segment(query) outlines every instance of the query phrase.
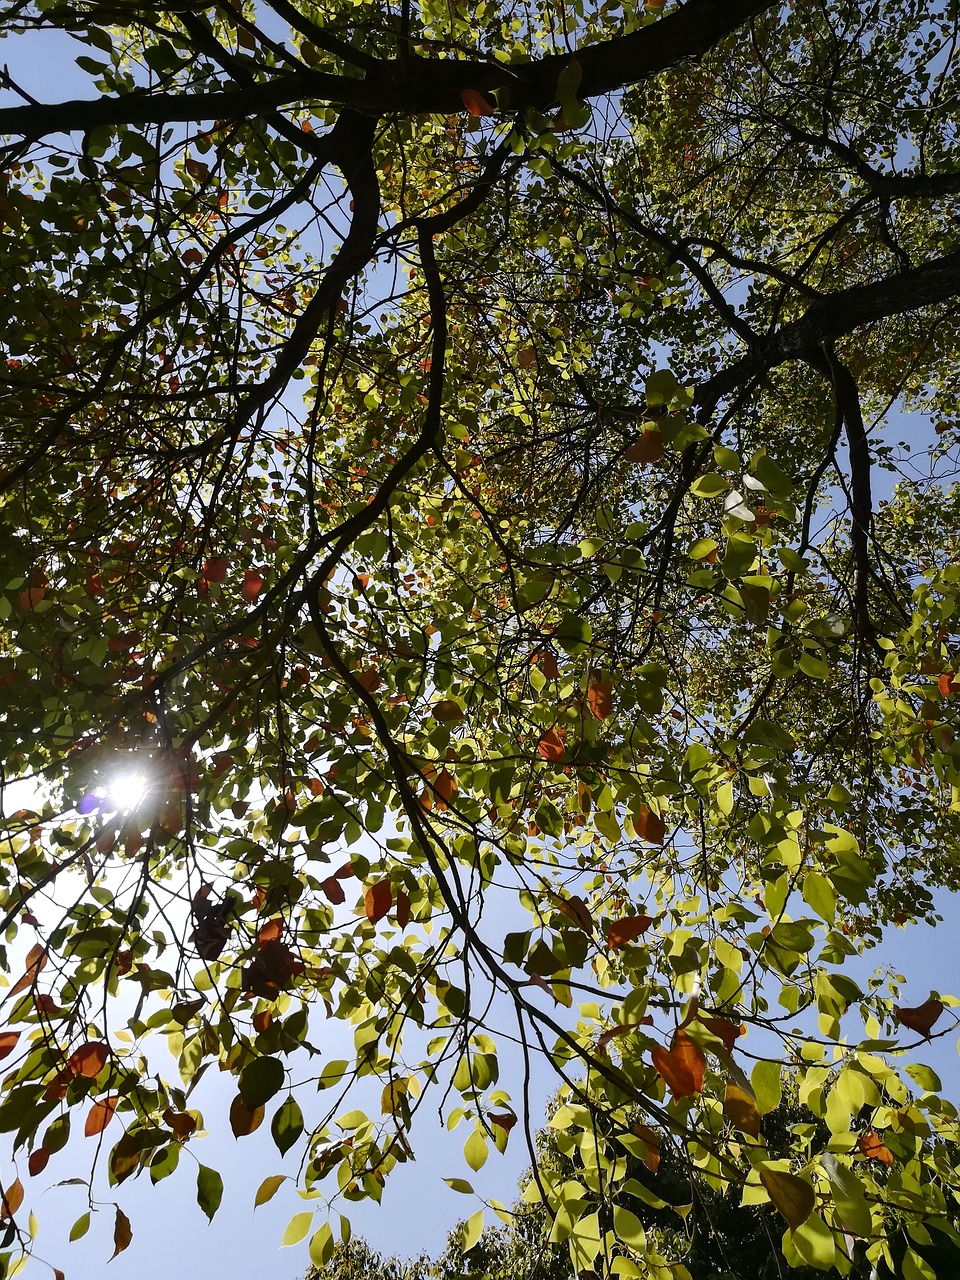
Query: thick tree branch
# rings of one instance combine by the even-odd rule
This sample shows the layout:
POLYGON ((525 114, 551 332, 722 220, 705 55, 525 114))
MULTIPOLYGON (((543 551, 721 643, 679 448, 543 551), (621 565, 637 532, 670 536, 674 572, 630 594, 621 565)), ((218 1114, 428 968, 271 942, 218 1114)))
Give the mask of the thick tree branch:
MULTIPOLYGON (((571 60, 567 54, 554 54, 522 65, 467 60, 410 58, 374 61, 362 80, 308 68, 281 75, 253 88, 231 88, 209 93, 136 93, 54 104, 26 105, 0 110, 0 134, 37 139, 51 133, 85 131, 109 125, 190 122, 243 118, 303 102, 318 101, 377 116, 463 112, 462 91, 471 87, 487 93, 509 88, 517 106, 549 107, 556 102, 558 77, 571 60)), ((685 61, 701 57, 725 37, 774 6, 777 0, 690 0, 680 10, 638 31, 577 50, 576 57, 584 74, 578 94, 585 99, 630 86, 685 61)))

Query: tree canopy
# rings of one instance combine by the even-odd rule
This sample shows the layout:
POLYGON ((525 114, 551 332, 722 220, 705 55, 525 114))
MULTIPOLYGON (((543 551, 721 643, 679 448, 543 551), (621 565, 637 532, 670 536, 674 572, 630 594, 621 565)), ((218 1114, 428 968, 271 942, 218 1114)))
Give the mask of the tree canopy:
MULTIPOLYGON (((851 976, 851 962, 897 925, 936 917, 936 891, 958 883, 960 635, 960 438, 957 6, 953 0, 650 0, 398 0, 2 1, 10 69, 0 119, 0 429, 3 818, 0 883, 5 991, 0 1120, 17 1162, 2 1191, 3 1268, 12 1272, 32 1249, 31 1185, 80 1126, 89 1139, 90 1209, 114 1204, 128 1178, 196 1177, 199 1207, 214 1216, 224 1184, 197 1144, 204 1130, 270 1127, 280 1155, 295 1150, 305 1204, 284 1237, 324 1264, 353 1201, 378 1198, 439 1112, 465 1138, 463 1192, 492 1149, 526 1142, 549 1229, 578 1273, 685 1280, 684 1238, 661 1255, 634 1228, 628 1158, 648 1158, 654 1134, 670 1135, 694 1188, 777 1210, 786 1264, 850 1273, 854 1253, 928 1280, 930 1240, 955 1237, 957 1109, 917 1050, 956 1029, 956 998, 908 975, 851 976), (17 50, 73 35, 87 96, 40 103, 17 80, 17 50), (562 1081, 564 1139, 581 1153, 576 1176, 560 1183, 538 1164, 528 1091, 545 1071, 562 1081), (767 1141, 787 1062, 808 1115, 782 1148, 767 1141), (212 1065, 236 1082, 233 1100, 201 1115, 192 1089, 212 1065), (342 1022, 350 1052, 326 1049, 328 1019, 342 1022)), ((115 1209, 118 1252, 137 1226, 115 1209)))

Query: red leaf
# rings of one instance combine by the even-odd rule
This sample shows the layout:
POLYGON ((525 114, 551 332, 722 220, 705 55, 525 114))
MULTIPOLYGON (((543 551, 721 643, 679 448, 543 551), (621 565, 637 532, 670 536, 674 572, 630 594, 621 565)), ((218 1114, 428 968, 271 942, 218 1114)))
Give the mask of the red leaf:
POLYGON ((3 1193, 2 1200, 2 1207, 0 1207, 0 1221, 13 1217, 20 1207, 24 1198, 24 1190, 21 1182, 18 1177, 3 1193))
POLYGON ((588 686, 587 699, 589 708, 594 717, 600 720, 607 718, 612 712, 612 684, 608 681, 594 681, 588 686))
POLYGON ((332 904, 339 905, 345 901, 345 894, 342 886, 336 877, 331 877, 321 883, 321 890, 332 904))
POLYGON ((633 823, 639 838, 649 843, 660 845, 664 843, 665 827, 663 819, 644 804, 640 809, 638 814, 634 816, 633 823))
POLYGON ((46 593, 46 587, 42 586, 31 586, 25 588, 19 592, 18 597, 20 608, 26 611, 33 610, 42 600, 46 593))
POLYGON ((69 1058, 66 1065, 67 1072, 71 1075, 77 1075, 87 1078, 96 1078, 104 1068, 109 1057, 109 1050, 107 1044, 100 1042, 87 1042, 79 1047, 69 1058))
POLYGON ((480 91, 471 88, 467 88, 461 91, 461 98, 469 114, 475 117, 487 116, 495 114, 495 110, 480 91))
POLYGON ((387 915, 392 905, 393 900, 391 883, 387 880, 383 880, 368 888, 365 894, 364 903, 365 914, 370 922, 375 924, 387 915))
POLYGON ((683 1030, 678 1030, 674 1036, 669 1051, 658 1045, 653 1047, 652 1058, 654 1067, 667 1084, 676 1099, 698 1094, 702 1090, 706 1056, 683 1030))
POLYGON ((12 1032, 8 1031, 0 1033, 0 1060, 8 1056, 15 1049, 20 1037, 20 1032, 12 1032))
POLYGON ((653 918, 646 915, 640 915, 624 917, 611 923, 607 929, 607 944, 612 949, 617 949, 635 940, 645 932, 653 922, 653 918))
POLYGON ((30 1176, 36 1176, 40 1174, 47 1165, 50 1156, 50 1152, 46 1147, 42 1146, 35 1149, 28 1158, 28 1169, 30 1176))
POLYGON ((86 1118, 84 1129, 84 1135, 88 1137, 100 1134, 113 1117, 120 1097, 115 1095, 98 1100, 94 1103, 86 1118))
POLYGON ((263 578, 261 574, 254 570, 245 570, 243 579, 242 594, 244 600, 249 603, 256 599, 262 589, 263 583, 263 578))
POLYGON ((929 1039, 931 1029, 940 1017, 944 1010, 944 1006, 938 999, 930 998, 921 1005, 913 1008, 894 1007, 894 1015, 901 1024, 925 1038, 929 1039))
POLYGON ((222 584, 226 580, 229 566, 228 557, 218 556, 206 560, 203 569, 203 576, 210 583, 222 584))
POLYGON ((865 1157, 875 1159, 892 1166, 894 1162, 893 1154, 885 1145, 874 1130, 870 1129, 860 1136, 858 1140, 858 1148, 865 1157))
POLYGON ((542 736, 538 745, 539 754, 547 761, 555 763, 561 761, 564 756, 566 732, 562 729, 549 729, 542 736))
POLYGON ((395 915, 397 924, 401 929, 405 929, 409 923, 411 914, 411 905, 409 897, 403 889, 398 889, 396 895, 396 906, 395 915))

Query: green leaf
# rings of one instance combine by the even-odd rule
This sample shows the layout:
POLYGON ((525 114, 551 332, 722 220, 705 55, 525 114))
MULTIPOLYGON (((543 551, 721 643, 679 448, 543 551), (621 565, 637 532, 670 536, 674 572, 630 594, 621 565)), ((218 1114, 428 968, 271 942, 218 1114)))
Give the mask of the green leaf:
POLYGON ((583 652, 589 644, 592 638, 592 628, 588 620, 575 615, 567 615, 560 622, 553 633, 553 637, 563 650, 572 655, 583 652))
MULTIPOLYGON (((311 1262, 318 1268, 325 1268, 333 1256, 335 1244, 331 1227, 329 1223, 324 1223, 312 1236, 309 1245, 309 1254, 311 1262)), ((312 1215, 300 1215, 310 1218, 312 1215)))
POLYGON ((773 1112, 780 1104, 782 1093, 781 1077, 782 1065, 777 1061, 758 1061, 751 1072, 751 1087, 758 1110, 762 1116, 773 1112))
POLYGON ((465 1194, 474 1194, 474 1190, 471 1183, 461 1178, 444 1178, 443 1181, 454 1191, 465 1194))
POLYGON ((198 1169, 197 1182, 197 1203, 211 1222, 222 1201, 223 1189, 223 1182, 221 1176, 216 1170, 200 1164, 198 1169))
POLYGON ((828 879, 818 872, 810 871, 805 873, 802 879, 801 890, 803 899, 819 917, 831 925, 834 921, 836 914, 836 898, 832 887, 828 879))
POLYGON ((714 499, 726 492, 729 486, 726 478, 717 472, 702 474, 694 480, 690 487, 690 492, 696 497, 703 499, 714 499))
POLYGON ((816 1195, 810 1183, 793 1174, 762 1164, 758 1167, 760 1179, 772 1202, 791 1227, 795 1229, 803 1224, 812 1213, 816 1202, 816 1195))
POLYGON ((258 1188, 255 1197, 254 1206, 257 1207, 273 1198, 282 1183, 287 1180, 286 1175, 271 1175, 264 1179, 258 1188))
POLYGON ((295 1145, 303 1131, 303 1119, 301 1110, 294 1097, 290 1096, 284 1100, 274 1116, 271 1125, 271 1132, 276 1145, 282 1155, 295 1145))
POLYGON ((861 1238, 869 1238, 873 1233, 871 1212, 864 1193, 863 1184, 853 1171, 840 1163, 832 1153, 824 1153, 820 1158, 821 1165, 827 1174, 837 1212, 845 1228, 861 1238))
POLYGON ((473 1214, 463 1225, 462 1229, 463 1233, 461 1243, 462 1252, 466 1253, 476 1245, 483 1231, 484 1212, 482 1208, 473 1214))
POLYGON ((313 1212, 305 1211, 292 1216, 285 1229, 281 1241, 281 1247, 287 1247, 295 1245, 304 1239, 310 1230, 314 1216, 313 1212))
POLYGON ((87 1233, 90 1223, 90 1213, 86 1212, 79 1217, 73 1224, 69 1233, 69 1241, 73 1242, 80 1239, 87 1233))
POLYGON ((252 1111, 263 1105, 284 1087, 285 1071, 282 1061, 271 1057, 259 1057, 243 1068, 239 1077, 239 1090, 245 1106, 252 1111))
POLYGON ((464 1148, 464 1156, 469 1167, 475 1171, 479 1171, 486 1162, 488 1155, 488 1144, 482 1129, 476 1128, 467 1139, 464 1148))

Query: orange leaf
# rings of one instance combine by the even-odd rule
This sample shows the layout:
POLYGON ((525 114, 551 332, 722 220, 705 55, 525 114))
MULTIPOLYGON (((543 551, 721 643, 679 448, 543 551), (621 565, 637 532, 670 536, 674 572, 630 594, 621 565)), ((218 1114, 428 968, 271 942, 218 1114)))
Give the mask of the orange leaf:
POLYGON ((590 684, 587 691, 587 700, 589 708, 594 717, 600 720, 607 718, 612 712, 612 687, 610 681, 595 681, 590 684))
POLYGON ((20 1033, 7 1031, 0 1034, 0 1060, 8 1056, 15 1049, 20 1037, 20 1033))
POLYGON ((242 596, 247 603, 251 603, 259 594, 263 585, 263 578, 261 574, 254 570, 246 570, 243 577, 242 596))
POLYGON ((870 1129, 859 1137, 857 1145, 862 1154, 867 1158, 877 1159, 886 1164, 892 1166, 894 1162, 893 1154, 885 1145, 874 1130, 870 1129))
POLYGON ((536 353, 534 347, 525 347, 518 352, 517 360, 519 367, 525 369, 531 367, 534 363, 536 359, 536 353))
POLYGON ((100 1042, 87 1042, 74 1051, 66 1063, 66 1070, 71 1075, 77 1075, 87 1078, 96 1078, 104 1068, 109 1057, 109 1050, 107 1044, 100 1042))
POLYGON ((10 990, 7 997, 17 994, 33 984, 41 970, 45 967, 47 960, 46 950, 39 944, 35 944, 30 950, 26 958, 26 971, 10 990))
POLYGON ((118 1094, 95 1101, 85 1120, 84 1132, 85 1136, 93 1136, 102 1132, 114 1115, 119 1099, 118 1094))
POLYGON ((732 1081, 728 1081, 726 1085, 723 1105, 724 1113, 732 1122, 735 1127, 755 1138, 759 1138, 760 1134, 761 1118, 754 1098, 742 1088, 732 1081))
POLYGON ((469 114, 475 117, 487 116, 495 114, 494 109, 480 91, 471 88, 467 88, 461 91, 461 98, 469 114))
POLYGON ((645 1143, 648 1149, 644 1162, 651 1172, 656 1173, 660 1162, 660 1136, 655 1130, 644 1124, 635 1124, 632 1131, 645 1143))
POLYGON ((698 1094, 702 1090, 706 1056, 683 1030, 678 1030, 673 1037, 669 1051, 658 1045, 654 1046, 652 1053, 653 1064, 659 1075, 664 1079, 676 1099, 698 1094))
POLYGON ((611 923, 607 929, 607 944, 612 949, 618 949, 640 937, 650 926, 654 919, 646 915, 640 915, 624 917, 611 923))
POLYGON ((938 683, 938 687, 942 696, 946 697, 960 692, 960 683, 953 672, 945 672, 939 676, 938 683))
POLYGON ((110 1258, 114 1258, 126 1249, 132 1241, 133 1235, 129 1219, 118 1206, 116 1213, 114 1232, 114 1252, 110 1258))
POLYGON ((42 1146, 35 1149, 30 1155, 28 1161, 28 1169, 30 1176, 36 1176, 43 1171, 47 1164, 51 1153, 46 1147, 42 1146))
POLYGON ((921 1005, 913 1008, 894 1007, 894 1015, 901 1024, 925 1038, 929 1039, 931 1029, 940 1017, 944 1010, 944 1006, 938 999, 930 998, 921 1005))
POLYGON ((20 1207, 24 1198, 24 1190, 21 1182, 18 1177, 3 1193, 2 1200, 2 1207, 0 1207, 0 1221, 13 1217, 20 1207))
POLYGON ((43 586, 31 586, 25 588, 19 592, 18 597, 20 608, 27 611, 35 609, 45 596, 47 589, 43 586))
POLYGON ((663 819, 644 804, 633 818, 634 827, 640 839, 652 844, 663 845, 665 832, 665 825, 663 819))
POLYGON ((390 909, 393 901, 391 884, 387 879, 368 888, 365 894, 364 905, 365 913, 369 921, 374 924, 386 916, 390 909))
POLYGON ((239 1092, 232 1102, 229 1114, 230 1125, 235 1137, 246 1136, 252 1133, 262 1124, 265 1114, 264 1106, 258 1106, 253 1109, 248 1108, 239 1092))
POLYGON ((657 430, 645 430, 641 435, 639 440, 625 450, 624 457, 627 461, 637 462, 645 465, 657 461, 663 456, 664 448, 661 433, 657 430))
POLYGON ((538 745, 539 754, 547 761, 555 763, 562 760, 564 753, 566 732, 562 729, 549 729, 542 736, 538 745))
POLYGON ((269 942, 276 941, 282 936, 284 928, 283 920, 280 918, 274 918, 265 923, 260 929, 258 935, 258 940, 260 947, 269 942))

